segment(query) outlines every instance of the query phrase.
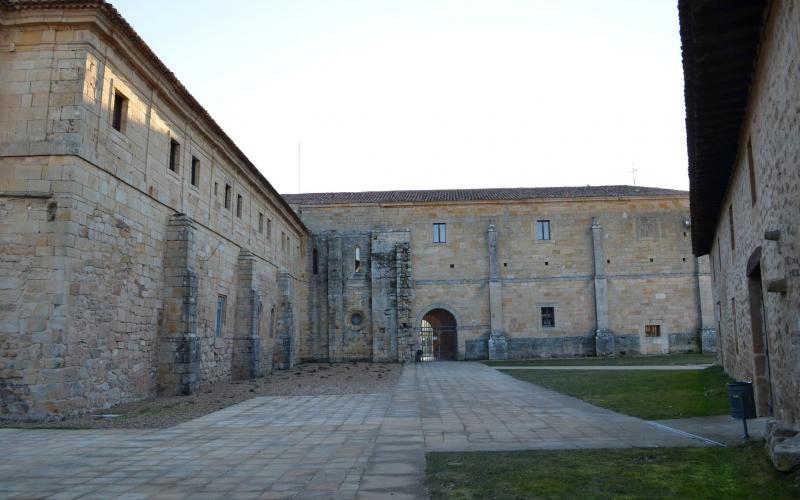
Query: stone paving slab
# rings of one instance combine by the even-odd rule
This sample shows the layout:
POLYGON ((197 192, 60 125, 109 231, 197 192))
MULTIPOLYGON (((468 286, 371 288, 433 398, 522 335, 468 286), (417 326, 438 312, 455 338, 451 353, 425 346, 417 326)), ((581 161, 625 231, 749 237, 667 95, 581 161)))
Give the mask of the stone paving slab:
POLYGON ((0 498, 109 499, 318 498, 322 499, 381 498, 424 498, 425 451, 461 451, 646 446, 700 446, 702 442, 516 379, 479 363, 443 362, 406 365, 395 389, 390 393, 326 396, 258 397, 171 428, 158 430, 58 430, 0 429, 0 498))
MULTIPOLYGON (((727 445, 739 444, 743 442, 743 426, 741 420, 736 420, 727 415, 718 415, 720 416, 699 417, 679 419, 668 419, 655 421, 659 424, 717 441, 727 445)), ((771 417, 762 417, 748 420, 748 433, 752 439, 763 439, 766 435, 766 424, 771 417)))
POLYGON ((536 449, 564 449, 620 447, 699 446, 705 443, 665 430, 657 429, 640 419, 597 407, 582 401, 512 377, 480 363, 451 363, 423 364, 417 371, 426 449, 430 451, 482 451, 536 449))
POLYGON ((568 365, 550 366, 538 366, 534 365, 514 366, 491 366, 497 370, 618 370, 649 371, 654 370, 658 371, 687 370, 702 370, 714 366, 710 364, 700 364, 696 365, 578 365, 572 366, 568 365))

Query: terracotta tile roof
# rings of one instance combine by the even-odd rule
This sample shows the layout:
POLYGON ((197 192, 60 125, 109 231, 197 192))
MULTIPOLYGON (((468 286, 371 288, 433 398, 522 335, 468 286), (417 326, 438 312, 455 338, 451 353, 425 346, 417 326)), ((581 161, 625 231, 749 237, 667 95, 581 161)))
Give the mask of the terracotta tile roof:
POLYGON ((687 191, 638 186, 613 185, 608 186, 543 187, 539 188, 508 188, 429 190, 346 192, 283 194, 284 199, 291 205, 306 205, 396 203, 455 202, 533 200, 583 198, 614 198, 668 196, 689 196, 687 191))

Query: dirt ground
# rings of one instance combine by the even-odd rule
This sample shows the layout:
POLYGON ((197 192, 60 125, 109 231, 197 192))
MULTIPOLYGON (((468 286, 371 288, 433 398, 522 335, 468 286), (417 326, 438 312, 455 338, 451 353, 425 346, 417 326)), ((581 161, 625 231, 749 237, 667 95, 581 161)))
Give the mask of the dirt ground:
POLYGON ((108 428, 125 429, 161 428, 173 426, 258 396, 336 395, 386 392, 391 390, 396 384, 402 368, 401 364, 359 363, 307 363, 285 371, 277 371, 266 377, 259 379, 219 383, 188 396, 157 397, 93 412, 80 417, 36 422, 0 421, 0 427, 33 428, 61 428, 84 429, 108 428))

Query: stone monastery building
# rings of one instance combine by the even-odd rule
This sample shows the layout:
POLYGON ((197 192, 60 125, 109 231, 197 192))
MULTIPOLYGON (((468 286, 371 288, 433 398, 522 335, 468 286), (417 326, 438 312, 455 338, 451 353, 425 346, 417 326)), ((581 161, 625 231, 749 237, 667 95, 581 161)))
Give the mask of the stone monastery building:
POLYGON ((303 360, 413 361, 641 354, 716 348, 708 261, 692 257, 688 192, 629 186, 279 195, 268 181, 113 8, 100 0, 0 0, 0 418, 74 414, 164 392, 187 394, 220 380, 257 377, 303 360))
POLYGON ((739 380, 752 380, 759 415, 773 415, 775 423, 771 445, 774 457, 779 439, 800 432, 800 72, 800 0, 754 0, 735 2, 720 0, 681 0, 679 4, 686 99, 693 249, 696 254, 710 257, 713 280, 715 327, 720 333, 720 359, 727 372, 739 380))

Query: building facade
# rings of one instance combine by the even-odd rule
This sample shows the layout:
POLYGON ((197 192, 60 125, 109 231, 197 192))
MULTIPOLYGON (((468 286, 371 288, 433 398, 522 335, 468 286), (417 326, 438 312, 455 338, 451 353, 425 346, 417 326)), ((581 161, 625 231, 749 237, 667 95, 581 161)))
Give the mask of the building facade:
POLYGON ((715 337, 707 260, 693 258, 689 236, 688 197, 686 192, 630 186, 590 186, 573 188, 505 189, 306 194, 284 195, 310 230, 309 327, 303 356, 309 359, 342 360, 495 359, 567 356, 656 354, 714 349, 715 337))
MULTIPOLYGON (((681 0, 680 5, 681 33, 683 45, 691 190, 692 236, 695 254, 711 257, 717 329, 721 332, 720 357, 727 372, 737 379, 753 381, 758 415, 774 415, 778 437, 800 431, 800 205, 800 77, 797 71, 800 61, 800 4, 795 0, 751 1, 735 5, 715 0, 681 0)), ((800 442, 795 443, 796 463, 800 463, 800 442)), ((772 446, 773 458, 783 456, 772 446)))
POLYGON ((215 381, 255 376, 298 360, 300 319, 306 317, 305 247, 308 233, 296 214, 111 6, 99 1, 63 2, 4 2, 0 2, 0 401, 0 416, 66 415, 165 392, 186 394, 215 381))
POLYGON ((0 418, 64 416, 164 393, 191 393, 219 381, 257 377, 303 360, 409 361, 649 354, 716 348, 708 266, 691 255, 689 199, 686 192, 629 186, 562 188, 280 195, 111 5, 99 0, 0 1, 0 418))

